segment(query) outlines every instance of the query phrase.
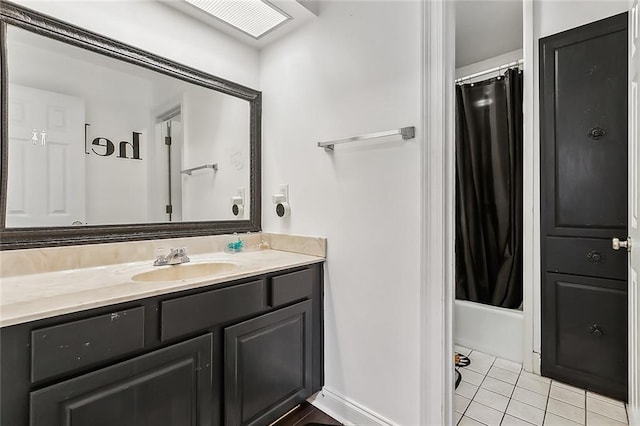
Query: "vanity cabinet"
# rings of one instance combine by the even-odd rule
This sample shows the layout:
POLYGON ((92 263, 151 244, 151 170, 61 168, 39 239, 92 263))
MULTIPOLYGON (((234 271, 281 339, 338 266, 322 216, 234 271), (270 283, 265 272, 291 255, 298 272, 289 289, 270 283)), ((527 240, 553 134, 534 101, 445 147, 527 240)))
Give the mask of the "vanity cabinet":
POLYGON ((323 384, 323 323, 322 262, 272 273, 123 303, 7 327, 0 328, 0 426, 171 426, 268 425, 320 389, 323 384))

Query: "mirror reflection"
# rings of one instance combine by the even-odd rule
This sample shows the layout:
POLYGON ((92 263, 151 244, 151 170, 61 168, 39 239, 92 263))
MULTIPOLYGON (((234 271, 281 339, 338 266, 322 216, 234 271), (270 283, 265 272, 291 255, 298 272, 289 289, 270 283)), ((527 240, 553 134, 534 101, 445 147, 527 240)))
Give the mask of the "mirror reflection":
POLYGON ((246 220, 249 216, 250 168, 250 103, 244 100, 10 26, 7 31, 8 105, 8 171, 6 227, 39 227, 193 221, 246 220))

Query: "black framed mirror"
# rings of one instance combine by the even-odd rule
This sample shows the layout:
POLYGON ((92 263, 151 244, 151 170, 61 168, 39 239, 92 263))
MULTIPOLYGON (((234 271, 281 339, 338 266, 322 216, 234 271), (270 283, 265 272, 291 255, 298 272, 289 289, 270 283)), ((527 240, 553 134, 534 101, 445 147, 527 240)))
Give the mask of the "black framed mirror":
POLYGON ((0 5, 2 136, 1 146, 0 249, 13 249, 209 235, 238 232, 256 232, 261 230, 261 92, 211 75, 66 23, 15 4, 2 1, 0 5))

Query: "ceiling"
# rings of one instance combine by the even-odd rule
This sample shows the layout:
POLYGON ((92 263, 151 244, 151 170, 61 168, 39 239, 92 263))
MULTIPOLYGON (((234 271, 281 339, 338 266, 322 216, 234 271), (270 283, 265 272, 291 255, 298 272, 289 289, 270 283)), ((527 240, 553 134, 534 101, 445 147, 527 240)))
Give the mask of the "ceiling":
POLYGON ((464 66, 500 55, 515 50, 522 49, 523 29, 522 0, 457 0, 456 5, 456 68, 464 66))
POLYGON ((287 14, 292 18, 266 34, 257 40, 221 20, 210 15, 183 0, 158 0, 163 3, 192 17, 199 20, 212 27, 233 37, 246 44, 250 45, 259 49, 267 45, 312 19, 317 15, 318 4, 320 0, 269 0, 267 1, 287 14))

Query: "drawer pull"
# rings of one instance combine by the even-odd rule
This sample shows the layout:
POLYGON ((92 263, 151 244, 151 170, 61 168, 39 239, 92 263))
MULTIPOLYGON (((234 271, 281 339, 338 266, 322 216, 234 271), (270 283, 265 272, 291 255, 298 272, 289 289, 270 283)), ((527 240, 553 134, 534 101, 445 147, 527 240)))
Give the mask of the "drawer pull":
POLYGON ((605 331, 601 329, 599 325, 595 324, 591 325, 588 330, 591 334, 598 336, 602 336, 606 333, 603 332, 605 331))
POLYGON ((589 137, 594 140, 598 140, 602 137, 606 135, 606 130, 599 127, 593 127, 589 132, 589 137))
POLYGON ((605 259, 603 255, 599 252, 595 251, 592 251, 587 254, 587 259, 591 262, 595 264, 597 264, 604 263, 605 259))

